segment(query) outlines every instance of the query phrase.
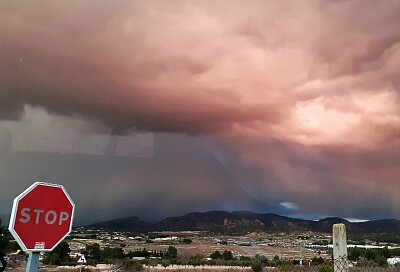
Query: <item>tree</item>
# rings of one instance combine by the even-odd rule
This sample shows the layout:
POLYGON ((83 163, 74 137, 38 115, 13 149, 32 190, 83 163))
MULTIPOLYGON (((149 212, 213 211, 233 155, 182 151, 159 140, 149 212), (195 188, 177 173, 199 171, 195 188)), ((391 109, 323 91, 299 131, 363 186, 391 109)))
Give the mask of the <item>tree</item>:
POLYGON ((211 255, 210 253, 210 258, 215 259, 222 259, 222 254, 218 251, 213 252, 211 255))
POLYGON ((57 265, 61 265, 61 258, 59 254, 54 252, 50 252, 46 253, 44 258, 43 259, 43 264, 57 265))
POLYGON ((71 251, 67 242, 63 241, 52 251, 45 254, 43 261, 44 264, 59 265, 63 264, 61 263, 71 261, 70 257, 69 255, 71 251))
POLYGON ((387 260, 384 256, 380 255, 377 255, 376 259, 375 257, 375 261, 379 266, 383 267, 381 266, 388 266, 388 264, 387 260))
POLYGON ((192 242, 192 240, 188 238, 184 238, 182 241, 182 244, 191 244, 192 242))
POLYGON ((124 260, 121 268, 123 269, 121 270, 134 271, 143 271, 144 269, 143 265, 138 261, 136 260, 127 259, 125 260, 124 260))
POLYGON ((368 260, 372 260, 376 258, 377 257, 377 253, 376 250, 372 249, 367 249, 365 252, 365 258, 368 260))
POLYGON ((231 251, 225 250, 222 255, 222 258, 227 261, 230 260, 234 259, 233 258, 233 255, 231 251))
POLYGON ((125 257, 124 253, 122 249, 123 248, 113 248, 107 247, 100 251, 100 258, 101 260, 106 262, 111 259, 121 259, 125 257))
MULTIPOLYGON (((6 254, 8 246, 9 246, 9 238, 1 234, 1 226, 0 229, 0 261, 2 265, 2 269, 4 270, 5 266, 6 268, 7 263, 4 258, 6 254)), ((0 222, 1 224, 1 220, 0 222)))
POLYGON ((255 256, 255 260, 256 259, 260 262, 265 265, 269 264, 269 260, 268 259, 265 255, 256 254, 255 256))
POLYGON ((348 258, 352 261, 358 261, 358 259, 359 259, 361 255, 361 251, 360 248, 356 247, 352 248, 350 248, 349 251, 348 258))
POLYGON ((393 256, 392 255, 390 251, 386 245, 381 251, 381 256, 382 254, 385 258, 389 258, 393 256))
POLYGON ((251 267, 252 271, 255 272, 260 272, 264 269, 263 268, 260 262, 258 261, 254 261, 253 263, 252 261, 251 267))
POLYGON ((168 250, 166 255, 167 255, 168 258, 173 259, 177 258, 177 249, 175 247, 171 246, 169 246, 168 250))
POLYGON ((9 238, 5 236, 2 236, 1 234, 1 230, 0 233, 0 254, 5 254, 9 243, 9 238))
POLYGON ((100 252, 101 254, 100 245, 97 243, 92 244, 86 245, 86 250, 88 254, 89 257, 93 259, 98 260, 100 259, 100 252))
MULTIPOLYGON (((252 258, 245 256, 241 256, 238 263, 243 267, 250 266, 253 261, 252 258)), ((258 259, 255 260, 258 261, 258 259)))
POLYGON ((324 261, 322 257, 319 257, 319 258, 315 256, 314 256, 311 262, 313 265, 319 265, 324 263, 324 261))
POLYGON ((0 254, 4 254, 3 255, 6 253, 6 249, 8 245, 9 241, 9 240, 10 239, 2 234, 3 230, 1 226, 1 218, 0 220, 0 254))
POLYGON ((21 249, 17 242, 15 241, 9 241, 9 242, 5 248, 4 251, 8 253, 15 252, 16 252, 21 249))
POLYGON ((60 243, 52 252, 57 253, 60 257, 62 262, 63 261, 70 261, 70 255, 71 250, 68 243, 64 241, 60 243))
POLYGON ((2 265, 1 271, 4 271, 5 267, 6 267, 7 263, 4 258, 6 251, 7 248, 9 244, 9 239, 2 234, 1 219, 0 220, 0 261, 2 265))

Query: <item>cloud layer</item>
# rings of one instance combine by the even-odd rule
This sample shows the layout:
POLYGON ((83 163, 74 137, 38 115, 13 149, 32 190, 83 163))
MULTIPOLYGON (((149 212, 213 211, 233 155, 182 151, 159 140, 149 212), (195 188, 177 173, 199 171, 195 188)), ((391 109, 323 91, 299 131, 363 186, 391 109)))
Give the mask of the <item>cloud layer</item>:
MULTIPOLYGON (((66 124, 67 130, 79 126, 82 134, 125 134, 132 131, 177 133, 214 136, 220 141, 212 150, 229 173, 248 195, 276 207, 281 206, 304 213, 332 214, 340 210, 345 217, 368 216, 366 205, 373 198, 376 204, 373 213, 400 216, 394 209, 400 205, 395 195, 398 191, 400 111, 400 3, 396 1, 307 1, 208 1, 57 1, 0 1, 0 119, 29 122, 29 111, 24 119, 25 110, 40 107, 59 120, 58 128, 66 124), (335 206, 338 198, 344 198, 343 207, 335 206), (353 211, 345 211, 350 204, 353 211), (354 199, 355 191, 361 195, 354 199)), ((166 174, 171 182, 183 188, 199 188, 194 185, 207 179, 202 174, 213 167, 204 162, 191 179, 187 173, 166 174)), ((105 178, 123 189, 113 192, 126 202, 134 173, 120 168, 119 176, 113 173, 105 178)), ((227 178, 212 171, 213 175, 207 183, 211 194, 213 185, 227 178)), ((157 179, 157 174, 144 171, 138 184, 145 185, 148 178, 157 179)), ((29 176, 42 178, 43 169, 39 167, 29 176)), ((69 151, 81 148, 72 144, 69 151)), ((68 172, 58 176, 67 179, 68 172)), ((13 162, 18 166, 20 157, 13 162)), ((235 197, 228 197, 226 204, 235 197)))
POLYGON ((105 1, 67 1, 56 3, 49 1, 1 1, 0 35, 2 40, 0 58, 1 118, 15 118, 21 117, 24 104, 36 105, 58 114, 78 114, 112 126, 117 133, 127 129, 191 133, 242 133, 264 138, 269 137, 310 145, 354 145, 372 147, 382 144, 391 144, 397 140, 400 126, 399 90, 400 36, 399 2, 373 3, 366 1, 312 1, 306 4, 295 1, 253 1, 249 3, 238 1, 169 1, 120 1, 116 3, 105 1))

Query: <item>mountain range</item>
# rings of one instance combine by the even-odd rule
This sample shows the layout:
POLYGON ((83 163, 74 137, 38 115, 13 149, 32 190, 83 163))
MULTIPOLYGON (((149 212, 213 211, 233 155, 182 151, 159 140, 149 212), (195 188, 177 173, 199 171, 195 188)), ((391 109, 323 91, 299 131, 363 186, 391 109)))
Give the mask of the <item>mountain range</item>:
POLYGON ((317 221, 300 219, 269 213, 260 214, 247 211, 236 211, 232 212, 222 211, 210 211, 208 212, 199 212, 189 213, 182 216, 173 217, 169 217, 156 223, 151 223, 140 220, 138 217, 129 217, 100 222, 92 224, 86 227, 93 228, 100 228, 108 230, 120 231, 141 232, 169 230, 172 231, 193 230, 204 231, 231 232, 264 231, 309 231, 327 233, 332 232, 332 225, 338 223, 344 223, 349 234, 391 234, 396 236, 400 234, 400 220, 390 219, 375 220, 363 222, 351 222, 345 219, 337 217, 328 217, 317 221))

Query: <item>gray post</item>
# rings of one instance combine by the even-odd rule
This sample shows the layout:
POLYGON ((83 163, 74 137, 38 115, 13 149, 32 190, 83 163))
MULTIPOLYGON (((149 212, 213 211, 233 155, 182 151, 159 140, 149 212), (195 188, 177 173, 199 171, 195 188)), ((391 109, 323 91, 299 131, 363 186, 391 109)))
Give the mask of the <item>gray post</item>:
POLYGON ((334 272, 347 272, 348 270, 347 250, 346 229, 344 224, 334 224, 333 227, 333 246, 334 268, 334 272))
POLYGON ((37 272, 38 270, 39 260, 40 252, 30 252, 29 255, 29 257, 27 265, 26 272, 37 272))

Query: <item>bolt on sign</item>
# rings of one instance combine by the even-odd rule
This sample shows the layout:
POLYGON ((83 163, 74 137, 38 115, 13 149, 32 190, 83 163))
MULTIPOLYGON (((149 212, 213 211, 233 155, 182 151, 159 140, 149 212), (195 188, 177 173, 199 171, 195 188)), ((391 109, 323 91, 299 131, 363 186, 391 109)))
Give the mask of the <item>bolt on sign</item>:
POLYGON ((25 251, 39 252, 37 251, 51 251, 71 232, 75 205, 66 191, 64 187, 60 185, 42 182, 36 182, 18 196, 14 200, 9 226, 9 230, 22 249, 25 251))

